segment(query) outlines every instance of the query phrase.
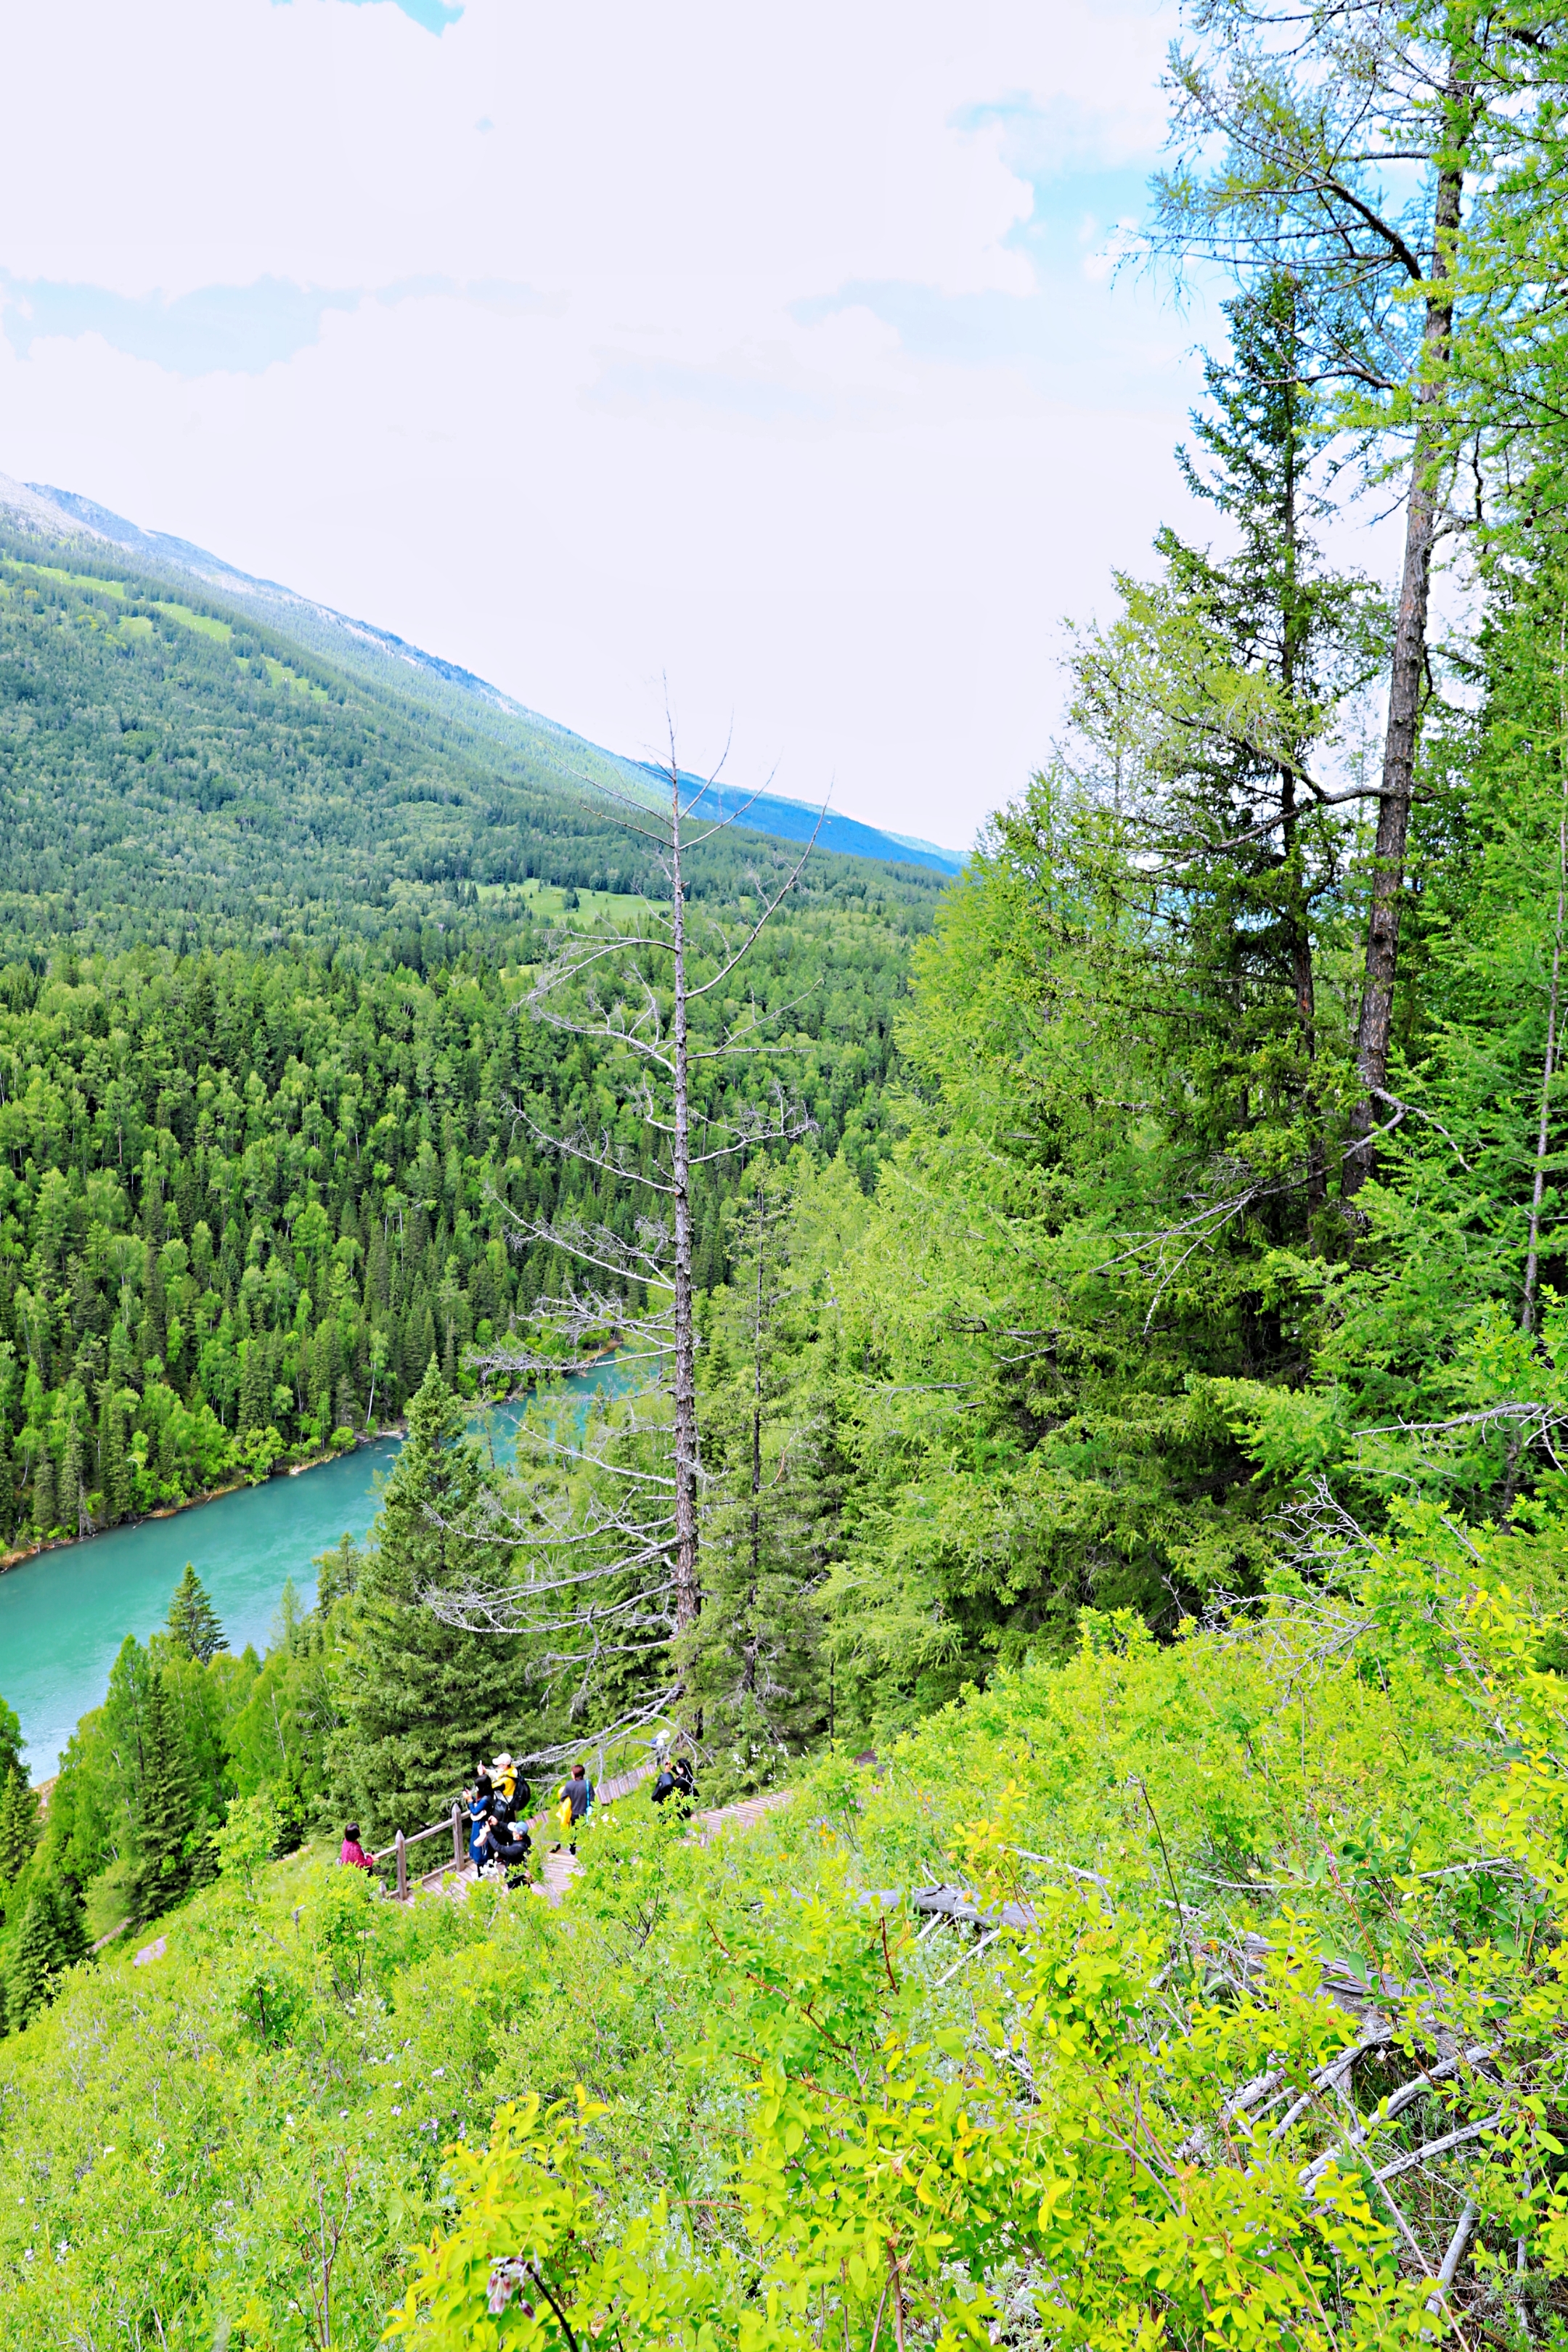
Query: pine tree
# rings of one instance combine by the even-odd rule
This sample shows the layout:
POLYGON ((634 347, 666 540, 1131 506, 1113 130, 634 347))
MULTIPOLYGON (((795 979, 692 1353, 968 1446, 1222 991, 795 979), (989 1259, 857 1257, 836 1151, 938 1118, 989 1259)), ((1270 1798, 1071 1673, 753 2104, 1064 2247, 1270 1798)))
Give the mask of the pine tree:
POLYGON ((40 1538, 47 1537, 55 1526, 57 1518, 53 1460, 46 1446, 38 1454, 34 1477, 33 1519, 34 1532, 40 1538))
POLYGON ((11 2029, 19 2032, 48 2000, 52 1988, 54 1952, 53 1924, 48 1906, 38 1893, 28 1900, 12 1950, 6 1987, 6 2011, 11 2029))
POLYGON ((187 1562, 182 1580, 173 1595, 166 1627, 171 1640, 188 1655, 205 1665, 227 1646, 222 1625, 191 1562, 187 1562))
POLYGON ((188 1765, 180 1734, 177 1714, 162 1675, 153 1680, 146 1713, 142 1804, 128 1890, 132 1923, 140 1926, 169 1910, 189 1888, 191 1871, 188 1849, 193 1826, 188 1765))
POLYGON ((345 1531, 339 1544, 318 1556, 312 1562, 318 1572, 317 1614, 324 1617, 340 1597, 353 1595, 357 1589, 363 1560, 351 1531, 345 1531))
POLYGON ((37 1841, 39 1825, 37 1796, 13 1765, 7 1771, 0 1795, 0 1887, 13 1883, 30 1857, 37 1841))
POLYGON ((21 1724, 18 1717, 4 1699, 0 1696, 0 1779, 13 1772, 26 1783, 27 1777, 23 1760, 21 1724))
MULTIPOLYGON (((823 1577, 809 1516, 792 1473, 814 1449, 798 1399, 786 1394, 787 1358, 779 1329, 787 1304, 789 1197, 764 1169, 758 1171, 736 1227, 734 1280, 710 1317, 703 1390, 708 1474, 703 1608, 681 1652, 685 1685, 701 1703, 703 1738, 715 1754, 714 1794, 747 1793, 768 1783, 826 1716, 820 1606, 815 1596, 823 1577)), ((722 1261, 725 1243, 715 1215, 711 1233, 714 1255, 722 1261)))
POLYGON ((86 1472, 88 1454, 85 1431, 80 1418, 73 1412, 68 1426, 62 1463, 59 1493, 60 1523, 82 1537, 92 1532, 92 1523, 88 1506, 86 1472))
POLYGON ((442 1623, 423 1598, 432 1588, 457 1589, 497 1576, 496 1549, 463 1532, 478 1517, 487 1482, 477 1447, 464 1437, 465 1411, 432 1365, 408 1407, 408 1436, 397 1458, 360 1581, 352 1652, 345 1664, 350 1712, 336 1754, 339 1782, 359 1817, 376 1835, 424 1826, 447 1807, 479 1759, 502 1746, 522 1748, 523 1663, 519 1643, 502 1637, 462 1631, 442 1623))
POLYGON ((121 1392, 112 1393, 108 1409, 104 1467, 106 1499, 110 1519, 117 1523, 130 1513, 132 1494, 132 1476, 125 1432, 125 1407, 121 1392))
POLYGON ((268 1422, 269 1401, 265 1340, 258 1335, 254 1335, 241 1342, 238 1428, 241 1434, 265 1428, 268 1422))
POLYGON ((78 1898, 64 1885, 42 1886, 29 1897, 11 1953, 5 2008, 11 2028, 19 2031, 53 1995, 59 1974, 87 1955, 88 1944, 82 1909, 78 1898))

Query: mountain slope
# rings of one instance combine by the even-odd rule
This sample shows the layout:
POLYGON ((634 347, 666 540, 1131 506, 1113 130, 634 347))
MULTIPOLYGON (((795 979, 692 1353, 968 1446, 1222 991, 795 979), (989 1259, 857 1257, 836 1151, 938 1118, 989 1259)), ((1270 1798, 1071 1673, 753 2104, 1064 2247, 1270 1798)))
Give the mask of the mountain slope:
MULTIPOLYGON (((554 772, 569 788, 642 786, 641 766, 599 748, 540 715, 468 670, 281 585, 249 575, 184 540, 143 530, 79 494, 42 484, 16 484, 0 476, 0 520, 30 534, 79 545, 84 540, 105 557, 117 550, 144 579, 197 587, 370 685, 419 704, 534 771, 554 772)), ((956 874, 963 856, 911 836, 896 835, 829 810, 816 834, 821 847, 956 874)), ((818 824, 818 810, 777 795, 763 794, 747 808, 749 829, 790 840, 805 840, 818 824)))
MULTIPOLYGON (((0 919, 16 939, 73 929, 93 943, 251 938, 340 925, 384 928, 388 915, 448 926, 533 881, 587 890, 658 890, 660 880, 642 845, 627 835, 601 789, 638 774, 545 724, 516 725, 509 746, 483 723, 480 698, 446 680, 415 692, 365 663, 333 660, 229 598, 143 567, 99 532, 43 540, 52 510, 0 515, 0 919)), ((806 896, 930 905, 944 877, 908 859, 877 865, 818 851, 804 883, 806 896)), ((699 893, 730 896, 786 869, 791 853, 760 833, 734 828, 700 853, 692 870, 699 893)))

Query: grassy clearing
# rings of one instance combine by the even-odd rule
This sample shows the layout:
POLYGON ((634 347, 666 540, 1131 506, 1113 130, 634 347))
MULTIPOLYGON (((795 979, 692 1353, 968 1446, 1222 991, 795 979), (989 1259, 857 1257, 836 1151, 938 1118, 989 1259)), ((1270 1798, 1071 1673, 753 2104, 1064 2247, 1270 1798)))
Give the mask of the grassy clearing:
POLYGON ((105 595, 123 601, 126 592, 125 585, 118 581, 72 573, 61 568, 8 560, 6 568, 19 574, 48 581, 93 594, 105 595))
POLYGON ((155 608, 161 614, 199 634, 226 644, 232 641, 235 632, 229 625, 178 603, 160 601, 155 608))

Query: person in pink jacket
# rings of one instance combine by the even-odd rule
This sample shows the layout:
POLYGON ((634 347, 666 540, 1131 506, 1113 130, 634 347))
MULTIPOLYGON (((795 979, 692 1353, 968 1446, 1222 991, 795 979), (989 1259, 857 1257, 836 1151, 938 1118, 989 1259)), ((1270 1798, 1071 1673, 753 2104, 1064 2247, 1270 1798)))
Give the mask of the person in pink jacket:
POLYGON ((346 1826, 339 1860, 342 1865, 364 1869, 368 1872, 374 1872, 375 1866, 373 1855, 361 1846, 359 1824, 352 1822, 346 1826))

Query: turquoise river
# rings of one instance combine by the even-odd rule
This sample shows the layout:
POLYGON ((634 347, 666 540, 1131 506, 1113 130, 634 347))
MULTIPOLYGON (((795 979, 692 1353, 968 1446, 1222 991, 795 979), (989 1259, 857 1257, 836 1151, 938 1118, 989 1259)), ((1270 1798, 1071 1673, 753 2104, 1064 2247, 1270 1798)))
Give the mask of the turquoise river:
MULTIPOLYGON (((143 1639, 164 1622, 173 1590, 191 1560, 209 1592, 232 1649, 267 1646, 285 1584, 291 1578, 304 1607, 314 1602, 316 1557, 349 1532, 360 1540, 369 1532, 401 1440, 388 1436, 312 1469, 280 1475, 205 1504, 37 1554, 0 1577, 0 1693, 21 1717, 29 1771, 36 1782, 51 1775, 80 1715, 101 1701, 114 1657, 128 1633, 143 1639)), ((511 1460, 521 1406, 502 1407, 493 1414, 488 1440, 503 1467, 511 1460)), ((627 1384, 621 1367, 605 1362, 566 1384, 581 1395, 627 1384)))

